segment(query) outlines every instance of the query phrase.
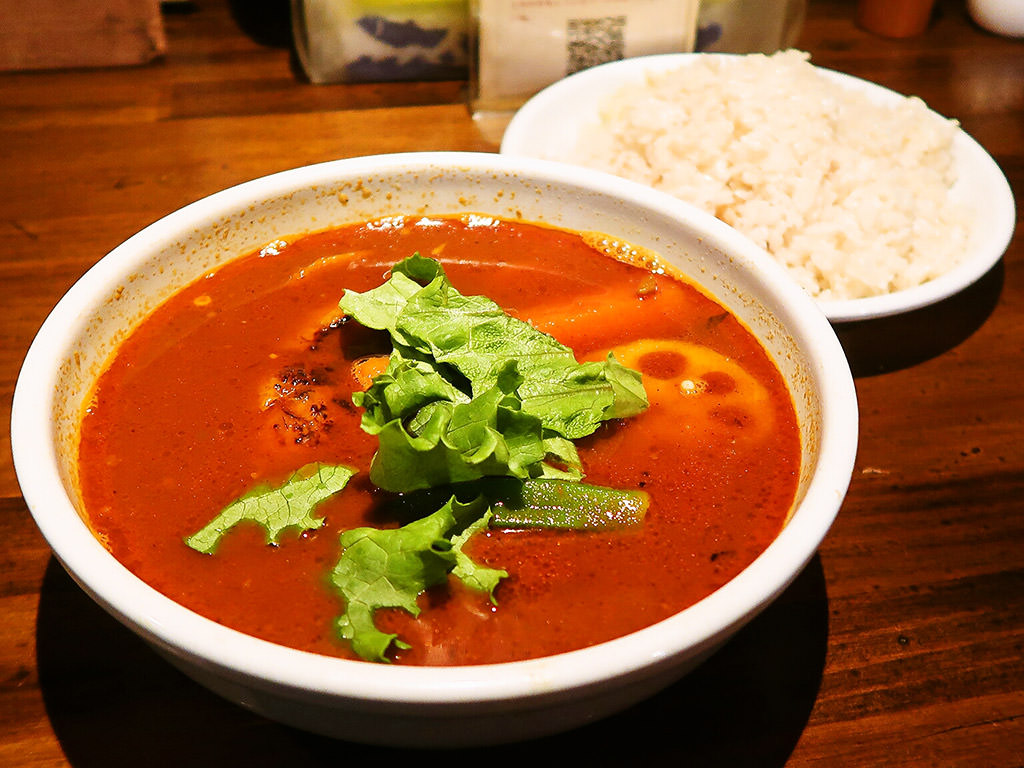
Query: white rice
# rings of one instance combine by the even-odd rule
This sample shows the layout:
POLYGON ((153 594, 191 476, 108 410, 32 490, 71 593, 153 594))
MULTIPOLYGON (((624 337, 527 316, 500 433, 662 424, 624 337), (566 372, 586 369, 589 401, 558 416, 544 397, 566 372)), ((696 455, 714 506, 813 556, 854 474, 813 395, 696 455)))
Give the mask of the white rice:
POLYGON ((810 65, 807 53, 787 51, 772 55, 710 56, 666 74, 648 75, 646 86, 624 89, 602 105, 601 123, 585 129, 574 161, 648 184, 703 208, 748 236, 788 267, 795 279, 812 295, 822 300, 852 299, 888 293, 917 285, 949 271, 963 256, 967 239, 967 212, 950 201, 949 191, 955 180, 951 146, 957 122, 936 117, 919 98, 907 98, 894 107, 876 105, 860 92, 840 88, 810 65))

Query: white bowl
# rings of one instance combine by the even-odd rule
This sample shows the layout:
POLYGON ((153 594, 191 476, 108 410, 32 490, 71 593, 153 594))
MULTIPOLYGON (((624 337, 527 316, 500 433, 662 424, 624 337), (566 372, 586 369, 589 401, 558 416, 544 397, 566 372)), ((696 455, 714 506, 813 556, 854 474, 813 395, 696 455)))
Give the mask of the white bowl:
MULTIPOLYGON (((1001 258, 1011 240, 1016 220, 1014 199, 1009 183, 993 158, 963 130, 957 130, 952 144, 957 181, 949 193, 955 201, 969 203, 974 210, 968 241, 968 253, 963 262, 949 272, 919 286, 884 295, 855 299, 818 302, 828 318, 834 322, 861 320, 894 315, 927 306, 960 292, 988 272, 1001 258)), ((727 54, 683 54, 650 55, 608 63, 583 71, 552 84, 529 100, 512 118, 502 138, 501 153, 562 161, 574 156, 582 129, 599 123, 601 104, 623 87, 643 84, 647 75, 671 71, 692 64, 707 56, 731 56, 727 54)), ((894 105, 906 97, 879 85, 820 67, 818 71, 835 81, 836 86, 865 94, 876 105, 894 105)))
POLYGON ((968 9, 971 16, 977 24, 992 32, 1009 37, 1024 37, 1024 4, 1018 0, 968 0, 968 9))
POLYGON ((200 200, 151 225, 111 252, 75 284, 44 323, 26 357, 13 400, 12 439, 16 469, 28 507, 59 561, 97 602, 193 678, 231 700, 289 725, 341 738, 388 745, 455 746, 517 740, 563 730, 618 710, 667 685, 698 663, 775 598, 809 561, 834 519, 851 477, 857 438, 857 408, 851 374, 839 343, 825 317, 767 256, 722 223, 677 200, 644 187, 571 166, 493 154, 425 153, 357 158, 301 168, 252 181, 200 200), (795 510, 786 528, 759 558, 728 584, 694 606, 649 628, 592 648, 535 660, 476 667, 415 668, 350 661, 292 650, 233 631, 181 607, 135 577, 97 542, 79 515, 75 478, 76 424, 91 382, 124 334, 156 304, 215 265, 279 237, 392 214, 479 212, 608 233, 657 252, 693 277, 748 324, 773 354, 792 390, 802 432, 803 466, 795 510))

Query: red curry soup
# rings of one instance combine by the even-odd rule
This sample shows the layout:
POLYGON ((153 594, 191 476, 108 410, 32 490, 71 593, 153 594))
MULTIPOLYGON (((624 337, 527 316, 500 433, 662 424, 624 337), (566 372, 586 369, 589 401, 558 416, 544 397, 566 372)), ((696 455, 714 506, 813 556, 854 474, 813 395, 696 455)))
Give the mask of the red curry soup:
MULTIPOLYGON (((278 241, 205 275, 156 309, 122 344, 97 382, 81 423, 79 470, 84 507, 93 531, 118 560, 152 587, 203 616, 259 638, 302 650, 348 658, 367 658, 339 628, 339 615, 354 613, 355 593, 338 590, 346 531, 369 529, 393 532, 413 521, 405 503, 435 492, 384 490, 371 475, 386 438, 362 428, 370 391, 400 355, 388 331, 355 322, 338 307, 346 290, 366 296, 391 278, 395 265, 415 254, 436 261, 459 297, 489 297, 505 314, 553 337, 587 367, 613 358, 641 376, 647 404, 622 417, 612 407, 586 436, 545 441, 554 450, 527 472, 557 475, 550 485, 583 483, 644 500, 643 520, 591 528, 502 525, 483 517, 423 555, 454 563, 452 552, 498 580, 488 593, 444 568, 404 607, 369 604, 368 620, 385 638, 382 660, 413 665, 485 664, 539 657, 598 644, 663 620, 710 594, 750 564, 781 531, 795 497, 801 450, 795 410, 782 376, 751 332, 722 306, 660 264, 602 246, 599 238, 533 224, 468 216, 380 220, 278 241), (314 525, 287 525, 272 537, 265 526, 247 519, 222 530, 208 552, 187 543, 235 501, 256 489, 280 490, 302 467, 349 467, 354 473, 343 488, 309 504, 314 525), (569 478, 575 456, 580 472, 569 478)), ((512 380, 495 398, 507 404, 526 356, 513 353, 512 380)), ((526 406, 515 405, 496 424, 517 424, 526 406)), ((377 573, 356 582, 392 587, 391 577, 377 573)), ((421 511, 429 516, 450 496, 442 486, 439 501, 421 511)), ((415 431, 427 417, 390 425, 415 431)), ((440 334, 454 335, 454 320, 437 323, 440 334)))

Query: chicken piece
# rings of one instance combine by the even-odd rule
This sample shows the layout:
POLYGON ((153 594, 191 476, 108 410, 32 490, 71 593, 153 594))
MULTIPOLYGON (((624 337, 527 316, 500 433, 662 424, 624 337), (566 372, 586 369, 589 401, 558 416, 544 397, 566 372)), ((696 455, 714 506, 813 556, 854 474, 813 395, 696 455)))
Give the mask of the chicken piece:
POLYGON ((308 371, 300 366, 288 365, 280 370, 261 393, 263 411, 273 414, 274 420, 273 426, 283 439, 291 440, 298 444, 317 444, 321 433, 331 428, 332 420, 329 414, 330 390, 331 382, 327 370, 308 371))

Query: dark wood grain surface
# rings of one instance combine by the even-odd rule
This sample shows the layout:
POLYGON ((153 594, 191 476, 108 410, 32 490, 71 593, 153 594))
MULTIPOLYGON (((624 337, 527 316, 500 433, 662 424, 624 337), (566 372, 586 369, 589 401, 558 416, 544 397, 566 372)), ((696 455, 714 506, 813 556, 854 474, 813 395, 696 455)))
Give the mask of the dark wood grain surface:
MULTIPOLYGON (((790 766, 1023 766, 1024 750, 1024 241, 1019 233, 1000 264, 964 294, 909 316, 837 328, 856 374, 862 434, 850 495, 819 554, 783 597, 695 673, 649 701, 602 723, 536 742, 440 757, 483 764, 790 766)), ((288 47, 287 4, 201 1, 167 18, 168 53, 164 61, 140 68, 0 75, 0 415, 7 424, 19 365, 36 329, 65 290, 93 263, 132 233, 184 204, 235 183, 286 168, 345 156, 408 150, 497 150, 495 138, 473 123, 463 103, 463 82, 312 86, 297 75, 288 47)), ((273 724, 215 697, 183 677, 90 601, 51 557, 20 496, 5 429, 0 461, 0 766, 339 766, 361 761, 420 760, 423 755, 335 742, 273 724)), ((942 1, 926 34, 907 40, 884 40, 855 27, 853 2, 812 0, 800 44, 816 62, 924 98, 934 109, 956 119, 999 161, 1019 200, 1024 192, 1024 42, 996 37, 971 25, 962 2, 942 1)))

